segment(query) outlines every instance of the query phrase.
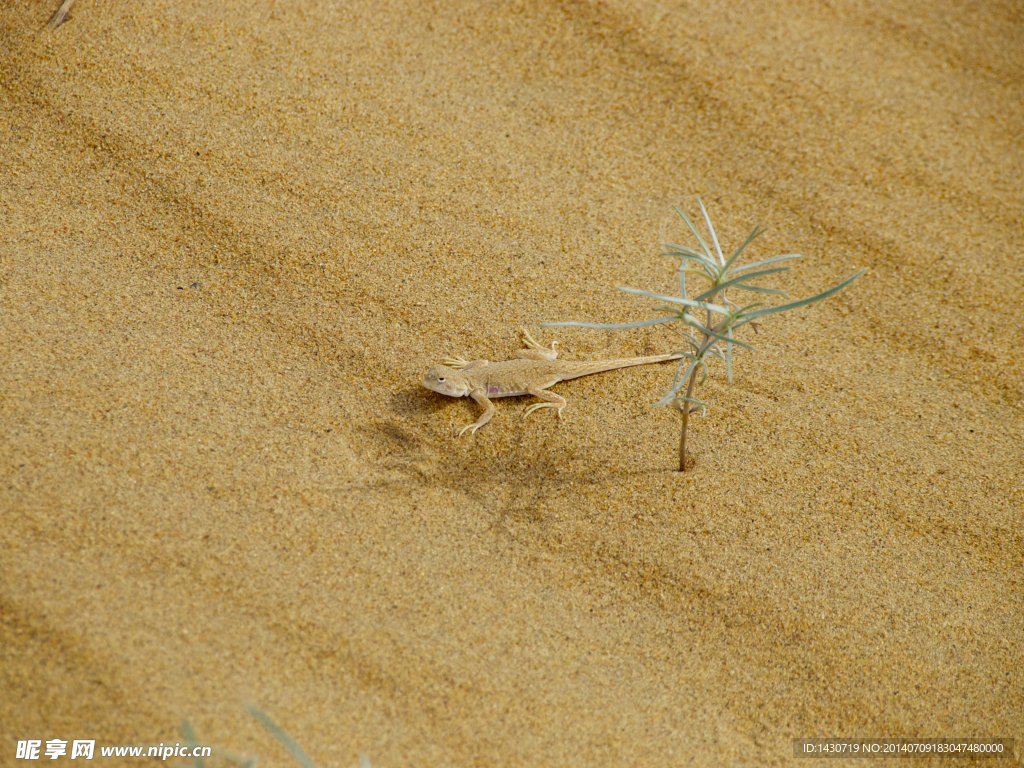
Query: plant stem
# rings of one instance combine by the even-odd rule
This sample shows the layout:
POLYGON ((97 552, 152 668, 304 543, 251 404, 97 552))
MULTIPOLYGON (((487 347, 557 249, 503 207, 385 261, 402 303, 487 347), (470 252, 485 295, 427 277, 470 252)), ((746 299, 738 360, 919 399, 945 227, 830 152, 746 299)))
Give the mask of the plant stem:
MULTIPOLYGON (((679 472, 685 472, 686 441, 689 416, 692 406, 691 402, 688 400, 683 403, 684 407, 681 432, 679 454, 679 472)), ((691 399, 695 382, 695 378, 697 373, 697 367, 695 366, 692 372, 688 383, 686 397, 691 399)))
MULTIPOLYGON (((679 453, 679 472, 685 472, 686 454, 686 442, 689 416, 692 406, 691 400, 698 368, 695 365, 688 382, 682 422, 679 453)), ((705 333, 703 343, 699 351, 699 356, 703 356, 704 352, 710 347, 714 338, 705 333)), ((713 320, 712 312, 707 310, 707 327, 717 331, 718 327, 712 328, 713 320)), ((716 294, 711 296, 710 300, 714 300, 716 294)), ((721 294, 724 300, 724 290, 721 294)))

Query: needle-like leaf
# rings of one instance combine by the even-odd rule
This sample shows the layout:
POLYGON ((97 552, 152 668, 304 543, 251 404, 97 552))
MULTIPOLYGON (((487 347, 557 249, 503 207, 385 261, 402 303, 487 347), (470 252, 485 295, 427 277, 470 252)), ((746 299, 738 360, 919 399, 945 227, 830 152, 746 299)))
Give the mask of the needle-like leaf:
POLYGON ((674 401, 688 402, 700 406, 702 409, 702 418, 706 415, 707 406, 704 402, 697 398, 681 396, 677 396, 674 401))
POLYGON ((781 290, 768 288, 757 286, 751 286, 743 284, 737 284, 738 289, 754 292, 772 294, 782 296, 788 298, 788 292, 781 290))
POLYGON ((618 286, 617 290, 658 300, 687 306, 703 310, 708 310, 722 314, 727 314, 728 310, 720 306, 674 296, 669 296, 633 288, 618 286))
POLYGON ((693 223, 685 212, 677 206, 673 206, 676 211, 683 219, 686 224, 701 246, 704 253, 707 257, 713 261, 713 257, 711 252, 703 238, 698 231, 693 223))
POLYGON ((747 239, 732 255, 724 265, 725 269, 728 270, 745 248, 755 239, 765 232, 767 229, 757 224, 747 239))
POLYGON ((701 360, 695 358, 686 369, 685 375, 680 376, 679 372, 682 368, 685 360, 680 362, 676 369, 676 373, 673 380, 672 386, 668 394, 656 403, 655 407, 663 406, 672 400, 677 390, 686 380, 701 360))
POLYGON ((727 343, 734 345, 753 351, 755 351, 754 347, 748 344, 739 341, 726 335, 719 334, 713 330, 705 329, 705 332, 711 337, 727 343))
POLYGON ((663 243, 662 246, 671 250, 665 252, 661 255, 669 255, 677 257, 690 258, 700 260, 711 258, 686 246, 670 243, 663 243))
POLYGON ((748 270, 757 268, 782 260, 795 259, 804 258, 799 254, 784 254, 778 256, 756 262, 732 269, 730 274, 735 275, 748 270))
POLYGON ((766 315, 794 309, 803 306, 816 302, 828 297, 838 292, 868 271, 865 267, 839 284, 814 296, 805 299, 774 307, 768 307, 757 310, 745 316, 741 322, 737 323, 734 327, 738 327, 747 323, 759 317, 766 315))
POLYGON ((712 223, 702 201, 698 196, 697 201, 706 224, 710 233, 715 249, 720 264, 724 267, 725 263, 725 259, 712 223))
POLYGON ((720 272, 721 268, 712 258, 703 256, 693 251, 688 251, 684 253, 680 253, 669 251, 663 253, 664 256, 670 256, 682 259, 684 263, 687 261, 692 261, 701 265, 703 274, 708 276, 712 280, 716 279, 720 272))
MULTIPOLYGON (((702 301, 731 286, 736 286, 746 290, 758 290, 757 287, 749 287, 741 284, 744 282, 760 276, 788 270, 788 267, 782 267, 762 271, 729 280, 716 286, 715 286, 692 300, 697 301, 702 301)), ((762 289, 766 292, 775 292, 774 289, 762 289)))

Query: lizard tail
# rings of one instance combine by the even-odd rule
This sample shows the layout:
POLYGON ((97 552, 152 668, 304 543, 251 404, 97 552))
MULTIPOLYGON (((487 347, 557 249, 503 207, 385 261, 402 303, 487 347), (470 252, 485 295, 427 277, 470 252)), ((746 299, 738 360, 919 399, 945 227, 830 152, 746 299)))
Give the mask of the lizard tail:
POLYGON ((649 364, 681 359, 684 355, 676 354, 665 354, 652 356, 594 361, 564 361, 563 365, 565 370, 563 380, 571 379, 621 368, 649 364))

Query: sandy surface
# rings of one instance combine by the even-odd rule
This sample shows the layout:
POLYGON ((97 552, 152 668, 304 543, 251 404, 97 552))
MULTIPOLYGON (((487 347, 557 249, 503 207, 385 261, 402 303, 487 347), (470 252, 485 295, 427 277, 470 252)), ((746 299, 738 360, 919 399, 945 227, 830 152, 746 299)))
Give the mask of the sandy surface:
POLYGON ((1024 17, 1014 0, 479 3, 79 2, 63 27, 41 31, 57 1, 13 0, 0 7, 0 656, 0 764, 9 764, 16 739, 89 738, 100 744, 175 743, 187 719, 201 742, 260 757, 260 765, 294 765, 244 705, 262 708, 322 766, 441 766, 769 765, 791 763, 794 736, 1005 736, 1024 741, 1024 213, 1024 17), (678 415, 649 407, 667 388, 672 368, 647 366, 561 384, 566 419, 522 416, 529 399, 499 400, 497 417, 473 438, 452 439, 479 409, 420 389, 422 370, 446 356, 510 358, 523 325, 578 359, 657 353, 678 346, 667 332, 541 331, 545 320, 625 321, 650 316, 651 304, 613 290, 619 284, 670 292, 676 277, 658 242, 690 242, 670 207, 706 201, 723 240, 735 248, 757 221, 771 226, 750 257, 797 251, 807 257, 778 283, 804 297, 866 266, 871 273, 835 299, 766 321, 756 354, 740 353, 733 386, 718 368, 700 393, 712 407, 693 427, 694 471, 675 473, 678 415))

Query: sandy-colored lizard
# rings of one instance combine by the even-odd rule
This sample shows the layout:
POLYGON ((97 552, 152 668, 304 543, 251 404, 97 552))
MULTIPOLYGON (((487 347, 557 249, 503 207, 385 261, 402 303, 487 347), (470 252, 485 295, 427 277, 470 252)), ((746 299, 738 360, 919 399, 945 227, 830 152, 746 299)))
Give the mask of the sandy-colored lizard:
POLYGON ((615 369, 679 359, 682 355, 674 354, 596 361, 558 361, 555 341, 550 348, 542 347, 524 328, 523 339, 527 348, 518 350, 516 360, 494 363, 484 360, 467 361, 461 358, 446 358, 443 365, 434 365, 428 369, 422 383, 425 388, 450 397, 471 396, 485 411, 475 423, 465 426, 458 433, 458 437, 469 431, 471 435, 491 419, 496 409, 489 398, 532 395, 544 401, 526 408, 525 416, 543 408, 555 408, 558 419, 566 403, 565 398, 545 390, 558 382, 615 369))

